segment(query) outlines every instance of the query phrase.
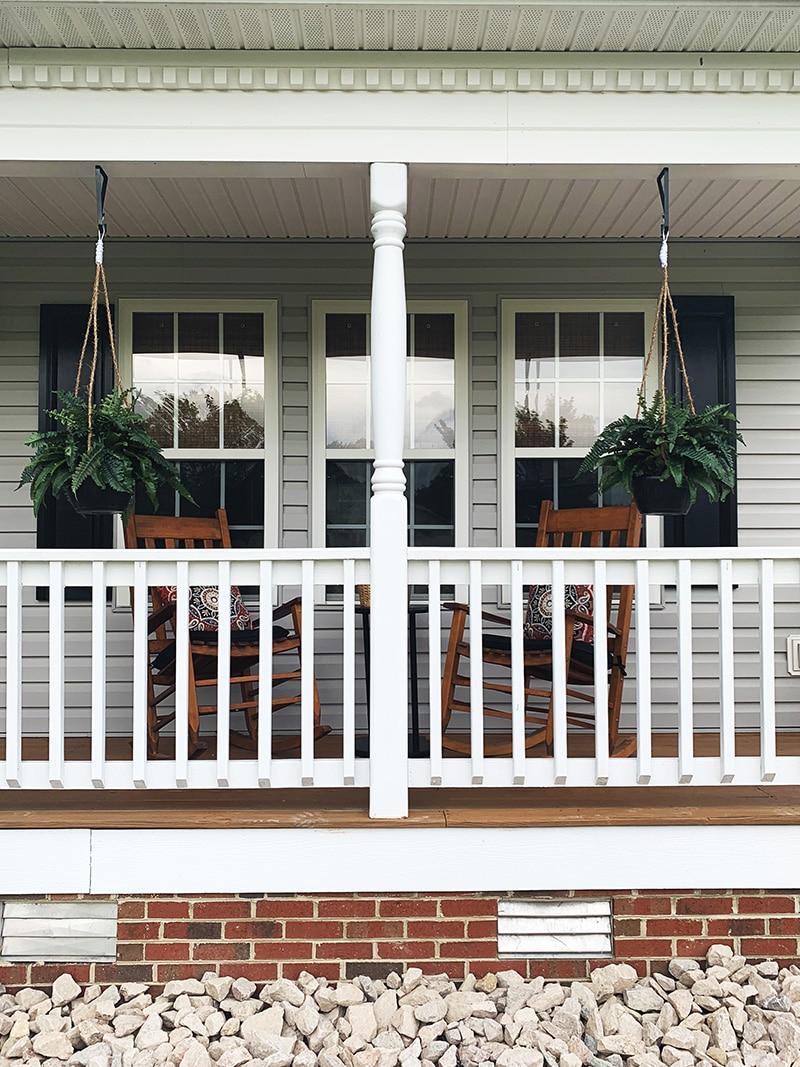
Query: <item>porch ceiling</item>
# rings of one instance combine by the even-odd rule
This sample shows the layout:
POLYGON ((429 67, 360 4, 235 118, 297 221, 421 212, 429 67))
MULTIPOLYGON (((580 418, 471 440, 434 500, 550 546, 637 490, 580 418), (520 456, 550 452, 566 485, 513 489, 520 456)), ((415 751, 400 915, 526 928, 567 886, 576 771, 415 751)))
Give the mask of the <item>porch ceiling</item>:
POLYGON ((355 0, 329 4, 296 2, 270 3, 229 0, 153 3, 142 0, 109 3, 104 0, 0 0, 0 47, 26 47, 196 49, 293 49, 636 52, 792 52, 800 50, 800 11, 797 4, 758 2, 696 3, 686 0, 662 3, 645 0, 564 2, 542 0, 497 5, 481 0, 408 0, 398 7, 355 0))
MULTIPOLYGON (((365 165, 265 165, 231 166, 117 164, 111 167, 106 214, 110 236, 140 238, 369 238, 368 174, 365 165)), ((645 167, 605 168, 508 166, 504 167, 414 165, 410 169, 408 228, 409 238, 527 239, 639 238, 657 235, 660 219, 654 172, 645 167)), ((800 167, 671 167, 671 217, 673 238, 800 238, 800 167)), ((4 164, 0 176, 0 238, 92 237, 94 204, 93 163, 79 164, 4 164)))

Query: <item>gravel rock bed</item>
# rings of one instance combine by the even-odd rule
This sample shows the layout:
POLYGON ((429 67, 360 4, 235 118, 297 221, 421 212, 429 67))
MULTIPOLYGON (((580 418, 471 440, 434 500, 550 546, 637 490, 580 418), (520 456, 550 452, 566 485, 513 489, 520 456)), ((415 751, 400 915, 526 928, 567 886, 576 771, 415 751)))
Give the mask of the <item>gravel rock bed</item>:
POLYGON ((365 977, 333 983, 305 972, 294 981, 279 979, 259 987, 250 980, 207 973, 201 978, 169 982, 159 994, 142 984, 80 987, 68 973, 60 976, 49 991, 25 988, 12 995, 0 986, 0 1067, 266 1067, 529 1067, 800 1067, 800 968, 769 962, 751 964, 725 946, 713 946, 703 966, 693 959, 673 958, 668 973, 640 979, 629 964, 611 964, 594 969, 588 982, 547 982, 541 977, 526 981, 512 969, 455 984, 445 975, 426 976, 416 967, 379 981, 365 977))

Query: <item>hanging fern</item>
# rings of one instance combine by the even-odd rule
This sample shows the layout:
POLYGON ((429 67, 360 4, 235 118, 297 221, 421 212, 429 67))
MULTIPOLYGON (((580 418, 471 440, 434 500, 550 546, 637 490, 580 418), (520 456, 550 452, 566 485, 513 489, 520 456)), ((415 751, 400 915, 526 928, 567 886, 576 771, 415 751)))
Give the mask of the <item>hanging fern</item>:
POLYGON ((160 446, 148 433, 145 420, 136 410, 139 391, 116 388, 93 406, 90 435, 88 399, 65 391, 56 393, 60 405, 47 413, 59 424, 58 428, 35 433, 25 442, 36 453, 23 470, 18 487, 29 484, 33 510, 37 515, 49 496, 55 498, 63 496, 71 500, 84 482, 90 481, 100 488, 111 488, 132 497, 139 487, 145 491, 154 508, 158 508, 158 490, 167 486, 194 503, 192 498, 181 482, 175 464, 165 457, 160 446))
POLYGON ((619 484, 631 493, 633 479, 640 476, 656 476, 662 481, 672 480, 677 486, 688 485, 693 503, 698 489, 702 488, 712 501, 725 499, 735 486, 736 445, 743 440, 736 428, 736 419, 726 405, 713 405, 695 413, 668 396, 663 400, 657 391, 649 406, 644 395, 640 399, 639 416, 623 416, 604 427, 578 470, 578 474, 594 470, 601 470, 600 487, 601 492, 619 484))

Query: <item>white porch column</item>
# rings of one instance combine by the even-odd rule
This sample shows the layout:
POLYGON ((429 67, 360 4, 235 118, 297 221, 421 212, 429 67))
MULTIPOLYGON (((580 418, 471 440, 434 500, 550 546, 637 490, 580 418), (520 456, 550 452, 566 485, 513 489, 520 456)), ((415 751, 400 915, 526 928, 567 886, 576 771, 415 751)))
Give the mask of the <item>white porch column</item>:
POLYGON ((370 538, 371 578, 371 642, 370 817, 399 818, 408 816, 407 567, 407 505, 402 457, 403 450, 406 384, 406 309, 403 258, 407 196, 407 166, 395 163, 376 163, 371 165, 370 178, 374 258, 371 309, 371 396, 375 460, 372 481, 370 538))

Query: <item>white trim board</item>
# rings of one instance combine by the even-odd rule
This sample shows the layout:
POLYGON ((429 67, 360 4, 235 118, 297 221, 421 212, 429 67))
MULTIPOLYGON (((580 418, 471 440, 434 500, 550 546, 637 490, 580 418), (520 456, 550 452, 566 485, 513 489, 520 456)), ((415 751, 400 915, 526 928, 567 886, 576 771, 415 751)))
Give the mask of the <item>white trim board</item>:
POLYGON ((800 883, 800 826, 640 826, 630 827, 511 828, 503 829, 432 828, 135 830, 0 830, 0 893, 167 893, 484 892, 640 889, 782 888, 800 883))

